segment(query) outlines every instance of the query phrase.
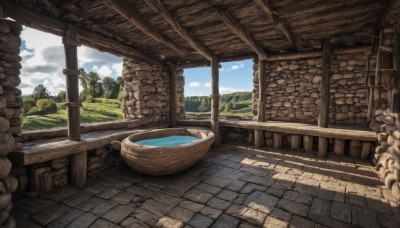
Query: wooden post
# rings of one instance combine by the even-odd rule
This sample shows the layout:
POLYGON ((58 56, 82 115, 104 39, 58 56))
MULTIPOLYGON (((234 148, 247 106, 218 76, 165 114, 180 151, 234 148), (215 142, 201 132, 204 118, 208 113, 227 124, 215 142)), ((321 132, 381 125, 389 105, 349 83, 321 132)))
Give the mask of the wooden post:
POLYGON ((80 114, 79 91, 79 81, 78 77, 79 73, 78 68, 77 49, 78 43, 77 26, 71 25, 69 24, 63 41, 65 52, 66 69, 63 71, 66 76, 66 94, 67 98, 66 105, 68 112, 68 139, 75 141, 80 141, 80 114))
POLYGON ((321 90, 321 94, 320 111, 319 115, 318 126, 321 127, 327 128, 329 123, 329 110, 330 88, 330 67, 331 49, 331 45, 329 40, 324 40, 323 43, 323 60, 322 71, 321 90))
POLYGON ((211 65, 212 69, 212 87, 211 104, 212 102, 211 111, 211 129, 214 133, 215 137, 214 144, 214 146, 218 146, 220 144, 219 123, 219 63, 217 58, 213 58, 211 65))
POLYGON ((87 153, 88 152, 84 151, 83 152, 77 153, 70 156, 70 178, 72 186, 81 187, 86 183, 87 165, 87 153))
POLYGON ((344 155, 345 141, 344 139, 338 139, 338 138, 334 140, 334 154, 339 156, 343 156, 344 155))
POLYGON ((171 63, 170 66, 170 92, 171 104, 170 108, 171 108, 170 116, 171 122, 171 126, 172 128, 177 127, 177 85, 176 87, 177 81, 176 68, 176 64, 171 63))
POLYGON ((303 146, 305 151, 308 152, 312 152, 313 150, 313 136, 309 135, 304 135, 303 138, 303 146))
POLYGON ((349 151, 350 155, 354 158, 360 158, 361 150, 361 145, 362 145, 360 141, 356 140, 351 140, 353 141, 350 141, 349 147, 349 151))
POLYGON ((321 157, 325 157, 327 156, 328 142, 328 138, 323 137, 319 137, 318 144, 318 156, 321 157))
POLYGON ((360 158, 363 159, 368 159, 372 146, 372 143, 370 142, 362 142, 361 151, 361 153, 360 158))
POLYGON ((282 134, 280 133, 273 133, 273 145, 275 149, 281 149, 282 147, 282 134))
POLYGON ((290 139, 290 143, 291 149, 295 149, 296 150, 300 149, 301 145, 301 135, 291 135, 290 139))
MULTIPOLYGON (((266 61, 264 60, 259 60, 258 65, 259 86, 258 110, 257 121, 260 122, 264 122, 265 120, 265 109, 266 89, 266 69, 265 71, 266 65, 266 61)), ((261 130, 255 130, 255 147, 258 148, 265 146, 265 141, 264 132, 261 130)))

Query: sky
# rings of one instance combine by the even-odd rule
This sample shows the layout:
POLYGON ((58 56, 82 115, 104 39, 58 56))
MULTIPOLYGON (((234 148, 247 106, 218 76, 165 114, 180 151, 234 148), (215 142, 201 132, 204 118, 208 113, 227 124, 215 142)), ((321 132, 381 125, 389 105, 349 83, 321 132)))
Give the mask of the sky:
MULTIPOLYGON (((21 79, 22 83, 19 87, 22 91, 23 95, 29 95, 38 84, 43 84, 47 88, 51 95, 57 95, 60 91, 65 90, 65 77, 62 72, 65 67, 64 48, 62 42, 62 38, 54 35, 29 28, 24 27, 21 37, 21 54, 22 60, 21 79)), ((122 58, 105 52, 101 52, 81 45, 78 49, 78 57, 79 67, 83 67, 87 71, 94 71, 98 73, 102 79, 107 76, 115 78, 121 75, 122 67, 122 58)), ((252 90, 252 60, 244 60, 246 61, 223 63, 220 69, 220 94, 252 90)), ((185 96, 207 96, 211 94, 211 67, 204 67, 202 68, 193 68, 184 70, 185 82, 185 96)))

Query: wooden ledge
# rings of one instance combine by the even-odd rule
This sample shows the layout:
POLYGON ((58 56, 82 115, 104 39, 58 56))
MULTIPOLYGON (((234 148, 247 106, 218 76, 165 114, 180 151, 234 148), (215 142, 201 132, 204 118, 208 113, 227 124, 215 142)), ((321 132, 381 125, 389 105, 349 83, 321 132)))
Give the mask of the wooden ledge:
MULTIPOLYGON (((321 128, 316 125, 303 123, 284 122, 278 121, 259 122, 251 121, 220 120, 220 127, 226 127, 241 128, 273 132, 291 134, 305 135, 332 138, 363 141, 376 142, 377 140, 377 134, 365 128, 361 129, 357 126, 349 126, 345 127, 341 126, 332 126, 328 128, 321 128)), ((206 127, 210 126, 210 120, 191 120, 179 120, 177 125, 186 126, 199 126, 206 127)))
POLYGON ((122 140, 130 135, 148 130, 149 129, 170 127, 167 123, 156 127, 136 129, 110 130, 81 134, 82 141, 71 141, 66 139, 65 137, 45 140, 37 140, 24 143, 23 147, 10 153, 9 156, 12 161, 24 165, 28 165, 46 162, 54 159, 79 153, 85 151, 98 148, 108 144, 115 140, 122 140))

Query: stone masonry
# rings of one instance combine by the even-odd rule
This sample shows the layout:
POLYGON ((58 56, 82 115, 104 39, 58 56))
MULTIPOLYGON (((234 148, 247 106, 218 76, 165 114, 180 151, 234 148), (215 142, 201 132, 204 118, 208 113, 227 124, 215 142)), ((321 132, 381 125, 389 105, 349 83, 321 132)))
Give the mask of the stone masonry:
MULTIPOLYGON (((322 63, 322 57, 315 58, 268 62, 266 68, 267 74, 266 110, 265 114, 266 120, 275 120, 297 122, 316 123, 317 121, 319 110, 322 63)), ((365 75, 365 70, 367 58, 369 53, 358 53, 332 55, 331 62, 330 101, 330 124, 367 124, 367 114, 368 108, 366 96, 365 75)), ((257 116, 258 88, 258 80, 257 63, 254 64, 253 113, 257 116)), ((371 69, 374 67, 376 59, 372 58, 371 63, 371 69)))
MULTIPOLYGON (((22 100, 19 96, 21 95, 21 91, 15 87, 19 85, 21 81, 19 77, 21 65, 20 63, 21 59, 19 55, 21 41, 19 37, 22 26, 12 21, 4 19, 0 19, 0 227, 15 227, 15 219, 9 215, 12 208, 11 194, 16 190, 18 183, 16 178, 10 175, 12 164, 7 156, 14 148, 14 144, 20 138, 21 126, 21 120, 18 116, 21 114, 22 100)), ((3 16, 0 10, 0 18, 3 16)))
MULTIPOLYGON (((123 70, 122 75, 125 82, 124 91, 125 89, 125 95, 123 101, 123 111, 126 119, 138 119, 143 121, 146 123, 152 123, 169 121, 170 117, 170 80, 169 69, 137 62, 131 59, 124 58, 123 70)), ((183 87, 184 85, 183 70, 177 70, 177 90, 178 94, 177 111, 178 118, 184 118, 185 114, 184 109, 184 92, 183 87)))

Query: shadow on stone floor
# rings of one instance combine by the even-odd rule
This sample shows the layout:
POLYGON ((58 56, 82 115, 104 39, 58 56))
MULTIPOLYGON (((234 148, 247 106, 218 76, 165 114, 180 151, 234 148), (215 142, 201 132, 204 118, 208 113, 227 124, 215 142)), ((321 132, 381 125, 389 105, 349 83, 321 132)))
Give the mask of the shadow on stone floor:
POLYGON ((78 189, 67 185, 37 198, 21 198, 16 200, 13 212, 19 227, 146 227, 150 226, 163 227, 259 227, 345 227, 400 227, 400 210, 391 192, 385 189, 377 177, 370 163, 346 157, 331 157, 327 159, 321 159, 312 154, 291 151, 267 149, 260 150, 238 146, 223 145, 212 150, 207 157, 193 167, 179 174, 161 177, 152 177, 137 173, 125 166, 109 168, 95 177, 91 177, 84 188, 78 189))

